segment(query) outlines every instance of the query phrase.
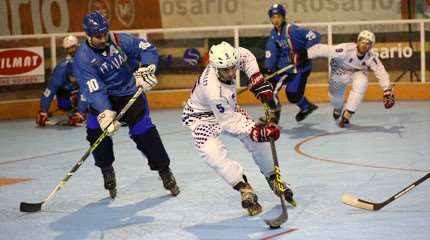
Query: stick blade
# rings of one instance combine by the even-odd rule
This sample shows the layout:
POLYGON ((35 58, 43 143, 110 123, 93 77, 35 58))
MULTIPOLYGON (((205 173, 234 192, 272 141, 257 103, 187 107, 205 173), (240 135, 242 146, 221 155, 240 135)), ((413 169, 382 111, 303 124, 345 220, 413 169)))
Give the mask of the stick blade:
POLYGON ((364 209, 372 211, 377 210, 376 208, 375 210, 375 204, 373 204, 367 201, 363 200, 360 199, 354 196, 348 194, 344 194, 343 193, 342 198, 343 203, 349 205, 353 207, 364 209))
POLYGON ((37 212, 41 211, 42 206, 43 202, 37 203, 31 203, 21 202, 20 205, 20 211, 23 212, 37 212))
POLYGON ((273 229, 276 228, 278 228, 284 223, 288 220, 288 216, 287 205, 285 198, 283 194, 281 194, 281 200, 282 214, 277 217, 273 219, 265 219, 264 222, 273 229))

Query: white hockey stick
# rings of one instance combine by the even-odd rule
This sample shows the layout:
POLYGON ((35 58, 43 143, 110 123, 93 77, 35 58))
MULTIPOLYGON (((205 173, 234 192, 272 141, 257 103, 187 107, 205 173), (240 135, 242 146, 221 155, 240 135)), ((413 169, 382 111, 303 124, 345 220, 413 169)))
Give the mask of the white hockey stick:
POLYGON ((430 173, 429 173, 424 176, 413 183, 406 187, 396 194, 386 200, 382 202, 376 203, 364 200, 348 194, 344 194, 342 197, 343 204, 344 203, 353 207, 364 209, 372 211, 376 211, 384 207, 395 200, 413 189, 421 183, 425 181, 429 178, 430 178, 430 173))

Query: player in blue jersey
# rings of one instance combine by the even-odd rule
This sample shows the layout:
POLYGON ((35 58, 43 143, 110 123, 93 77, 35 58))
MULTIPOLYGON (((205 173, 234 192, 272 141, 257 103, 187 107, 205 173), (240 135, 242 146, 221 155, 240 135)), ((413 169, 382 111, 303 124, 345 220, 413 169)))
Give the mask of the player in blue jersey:
POLYGON ((48 112, 52 101, 55 95, 57 98, 57 105, 59 109, 68 112, 68 125, 80 125, 85 121, 87 108, 86 100, 85 99, 80 92, 76 79, 72 73, 73 58, 79 45, 78 40, 74 35, 68 35, 63 40, 63 46, 66 50, 67 54, 66 59, 58 64, 53 71, 49 82, 40 99, 40 110, 36 117, 36 124, 40 127, 45 126, 48 120, 48 112))
MULTIPOLYGON (((110 33, 108 21, 98 10, 84 16, 83 27, 88 39, 79 48, 75 57, 74 71, 81 89, 88 102, 89 106, 87 121, 87 139, 92 145, 105 129, 110 136, 122 125, 114 118, 137 91, 137 87, 142 87, 146 93, 157 84, 155 73, 158 62, 158 53, 156 47, 144 40, 125 33, 110 33)), ((158 171, 165 188, 171 191, 172 195, 176 196, 180 192, 169 166, 170 160, 157 130, 150 117, 150 111, 145 94, 142 94, 120 120, 129 126, 129 134, 139 150, 146 156, 150 169, 158 171)), ((100 167, 104 181, 104 186, 109 192, 113 199, 116 195, 116 181, 114 169, 112 165, 114 161, 113 144, 111 136, 105 138, 93 152, 96 166, 100 167)))
POLYGON ((319 107, 310 102, 304 95, 307 79, 311 72, 312 68, 311 61, 304 56, 310 47, 320 42, 320 33, 291 24, 287 23, 285 17, 286 12, 284 7, 280 4, 273 4, 268 11, 271 22, 274 26, 266 43, 266 49, 264 67, 265 73, 269 74, 281 69, 291 64, 295 64, 295 67, 288 71, 275 77, 270 80, 274 87, 274 96, 273 100, 269 105, 271 109, 271 117, 274 122, 278 123, 280 117, 281 107, 278 95, 283 85, 286 85, 286 95, 289 101, 296 104, 300 109, 299 113, 295 117, 298 122, 302 121, 311 113, 319 107))

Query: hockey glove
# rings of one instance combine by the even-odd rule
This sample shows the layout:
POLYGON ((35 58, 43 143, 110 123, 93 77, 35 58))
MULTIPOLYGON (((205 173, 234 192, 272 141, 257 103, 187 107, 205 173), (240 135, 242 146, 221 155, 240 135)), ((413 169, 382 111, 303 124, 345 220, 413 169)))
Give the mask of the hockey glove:
POLYGON ((299 66, 304 63, 304 62, 308 60, 308 57, 307 50, 303 50, 305 51, 297 52, 291 52, 290 54, 291 62, 297 66, 299 66))
POLYGON ((253 92, 257 99, 259 99, 261 102, 266 103, 272 100, 273 98, 273 92, 271 84, 266 81, 265 80, 263 76, 260 72, 257 72, 252 75, 248 82, 248 89, 252 92, 253 92))
POLYGON ((119 121, 115 120, 114 120, 117 114, 115 111, 107 110, 105 110, 97 116, 97 119, 100 126, 103 131, 106 130, 107 130, 109 136, 113 135, 119 128, 121 124, 120 123, 119 121), (112 123, 112 124, 109 123, 113 122, 112 123))
POLYGON ((83 123, 84 122, 86 118, 86 114, 81 112, 77 112, 73 114, 74 115, 69 116, 68 123, 71 125, 76 125, 76 126, 83 123))
POLYGON ((395 103, 395 98, 391 88, 387 88, 389 89, 384 90, 384 94, 383 99, 384 107, 387 109, 392 108, 395 103))
POLYGON ((253 129, 251 130, 250 137, 253 141, 258 142, 269 142, 271 137, 275 142, 280 136, 280 131, 279 127, 275 124, 274 123, 270 123, 267 125, 255 125, 253 129))
POLYGON ((153 63, 149 65, 144 67, 141 67, 134 72, 134 76, 136 80, 136 86, 138 87, 142 87, 145 93, 149 91, 155 86, 156 86, 158 82, 155 75, 156 67, 153 63))
POLYGON ((45 126, 47 121, 48 121, 48 113, 46 112, 39 111, 36 117, 36 123, 39 127, 43 127, 45 126))

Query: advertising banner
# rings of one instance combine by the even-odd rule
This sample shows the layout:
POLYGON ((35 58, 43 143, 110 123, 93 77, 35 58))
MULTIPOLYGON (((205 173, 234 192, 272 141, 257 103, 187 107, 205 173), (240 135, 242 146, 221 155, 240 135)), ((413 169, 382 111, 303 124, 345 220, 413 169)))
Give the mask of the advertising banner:
POLYGON ((20 48, 0 49, 0 86, 11 85, 16 85, 38 83, 43 83, 45 73, 43 47, 33 47, 29 48, 20 48))
POLYGON ((99 10, 104 13, 110 22, 111 29, 115 30, 153 28, 161 28, 159 4, 159 0, 30 0, 26 1, 10 0, 0 0, 0 35, 36 34, 49 33, 82 32, 82 24, 83 18, 87 13, 95 10, 99 10))
POLYGON ((359 0, 285 0, 281 1, 237 0, 160 0, 160 8, 162 20, 162 26, 167 28, 176 27, 217 26, 234 25, 242 25, 265 24, 270 24, 267 12, 271 4, 280 3, 286 7, 286 19, 291 22, 301 23, 343 21, 357 21, 398 19, 402 18, 401 9, 401 1, 397 0, 371 0, 367 1, 359 0))

